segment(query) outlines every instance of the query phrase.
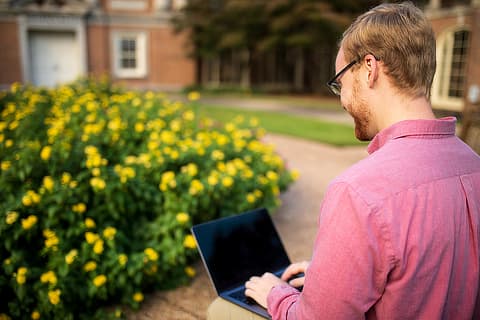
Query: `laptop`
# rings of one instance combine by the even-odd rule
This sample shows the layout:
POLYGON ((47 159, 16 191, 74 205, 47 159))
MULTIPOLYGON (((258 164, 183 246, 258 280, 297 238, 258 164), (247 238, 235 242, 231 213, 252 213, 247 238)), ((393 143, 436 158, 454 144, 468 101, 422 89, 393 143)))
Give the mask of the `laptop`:
POLYGON ((246 281, 252 276, 261 276, 266 272, 270 272, 280 276, 291 263, 270 216, 265 207, 240 214, 211 221, 193 226, 191 230, 196 240, 201 257, 209 276, 218 295, 227 300, 251 311, 267 319, 271 318, 266 309, 257 304, 253 299, 247 298, 244 294, 246 281))

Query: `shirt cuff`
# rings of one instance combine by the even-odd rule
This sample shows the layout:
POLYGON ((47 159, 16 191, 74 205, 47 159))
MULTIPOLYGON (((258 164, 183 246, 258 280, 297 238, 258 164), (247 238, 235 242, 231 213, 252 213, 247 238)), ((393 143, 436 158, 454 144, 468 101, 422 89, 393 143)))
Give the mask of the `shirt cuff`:
POLYGON ((292 304, 293 304, 297 301, 300 291, 293 287, 285 284, 281 284, 273 287, 267 297, 267 308, 269 313, 273 319, 282 318, 282 313, 285 317, 292 304))

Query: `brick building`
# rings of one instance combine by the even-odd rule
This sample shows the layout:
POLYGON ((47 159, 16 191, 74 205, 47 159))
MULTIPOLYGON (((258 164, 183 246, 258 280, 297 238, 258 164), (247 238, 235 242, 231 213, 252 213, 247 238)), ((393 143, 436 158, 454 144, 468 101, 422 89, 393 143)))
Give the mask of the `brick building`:
POLYGON ((67 82, 88 74, 97 76, 106 75, 116 82, 121 82, 132 87, 168 90, 177 90, 195 81, 195 62, 186 57, 186 36, 174 33, 169 22, 170 17, 183 5, 185 0, 9 0, 0 0, 0 87, 6 87, 15 82, 28 82, 37 85, 53 86, 58 83, 67 82))
POLYGON ((425 10, 433 26, 437 40, 437 69, 432 90, 432 103, 436 108, 457 111, 461 111, 470 104, 467 98, 469 89, 480 84, 480 0, 431 0, 425 10))
MULTIPOLYGON (((174 90, 193 83, 197 78, 195 61, 186 57, 186 36, 173 34, 169 20, 188 0, 0 0, 0 88, 8 86, 15 81, 52 86, 59 82, 70 81, 81 75, 107 75, 117 82, 121 81, 132 87, 174 90)), ((468 90, 480 82, 480 0, 430 0, 425 7, 425 11, 432 23, 437 37, 437 70, 432 91, 432 103, 436 108, 457 111, 461 111, 468 107, 468 90)), ((257 68, 251 72, 259 72, 257 68)))

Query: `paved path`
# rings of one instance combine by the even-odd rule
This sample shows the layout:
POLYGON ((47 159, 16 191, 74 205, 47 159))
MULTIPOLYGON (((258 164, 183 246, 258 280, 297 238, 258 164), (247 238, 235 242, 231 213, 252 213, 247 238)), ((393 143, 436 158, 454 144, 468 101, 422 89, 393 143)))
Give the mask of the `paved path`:
MULTIPOLYGON (((274 222, 280 234, 292 261, 308 260, 310 256, 316 231, 319 206, 329 181, 349 166, 366 156, 365 147, 352 147, 344 148, 332 147, 308 141, 279 135, 269 135, 265 138, 266 142, 274 144, 278 153, 284 157, 289 167, 300 171, 300 178, 285 192, 281 196, 282 204, 274 214, 274 222)), ((141 310, 128 318, 132 320, 144 320, 148 319, 163 320, 201 320, 205 319, 207 307, 215 297, 215 293, 209 281, 202 264, 198 262, 196 266, 197 274, 190 286, 166 292, 157 292, 147 298, 141 310)))

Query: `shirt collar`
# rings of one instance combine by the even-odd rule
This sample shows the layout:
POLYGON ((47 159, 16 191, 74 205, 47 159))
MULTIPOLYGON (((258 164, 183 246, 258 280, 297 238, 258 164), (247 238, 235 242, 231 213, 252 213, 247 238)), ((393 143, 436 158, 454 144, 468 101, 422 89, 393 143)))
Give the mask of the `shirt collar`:
POLYGON ((370 155, 382 147, 388 142, 395 139, 412 136, 420 137, 439 138, 456 135, 455 134, 456 117, 446 117, 441 119, 429 120, 407 120, 401 121, 379 132, 369 144, 367 150, 370 155))

